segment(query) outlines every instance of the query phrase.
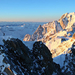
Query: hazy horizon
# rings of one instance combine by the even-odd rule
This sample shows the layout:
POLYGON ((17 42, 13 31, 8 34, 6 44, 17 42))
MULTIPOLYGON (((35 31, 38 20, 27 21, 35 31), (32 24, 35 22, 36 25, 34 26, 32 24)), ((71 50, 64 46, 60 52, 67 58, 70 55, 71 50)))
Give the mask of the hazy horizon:
POLYGON ((10 22, 50 22, 54 20, 58 20, 63 14, 67 13, 74 12, 74 3, 75 1, 74 0, 68 1, 70 0, 62 0, 64 1, 56 0, 58 1, 54 0, 0 0, 0 21, 1 21, 5 22, 3 21, 10 22))
MULTIPOLYGON (((0 21, 0 22, 32 22, 33 23, 34 21, 0 21)), ((48 21, 48 22, 52 22, 52 21, 48 21)), ((37 24, 39 21, 37 21, 37 24)), ((35 22, 36 22, 36 21, 35 22)), ((47 22, 47 21, 46 22, 47 22)))

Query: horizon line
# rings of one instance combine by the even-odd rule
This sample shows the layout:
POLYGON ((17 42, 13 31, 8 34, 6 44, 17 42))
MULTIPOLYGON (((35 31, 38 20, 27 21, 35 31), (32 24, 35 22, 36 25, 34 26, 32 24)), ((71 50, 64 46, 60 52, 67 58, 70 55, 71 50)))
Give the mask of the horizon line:
POLYGON ((53 22, 51 21, 0 21, 1 22, 53 22))

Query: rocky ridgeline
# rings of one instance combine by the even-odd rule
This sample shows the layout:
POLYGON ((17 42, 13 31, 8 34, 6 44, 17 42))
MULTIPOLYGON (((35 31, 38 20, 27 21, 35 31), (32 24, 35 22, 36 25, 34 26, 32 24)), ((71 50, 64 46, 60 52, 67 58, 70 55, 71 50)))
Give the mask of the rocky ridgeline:
POLYGON ((29 34, 25 35, 25 36, 23 40, 24 41, 33 41, 43 39, 41 41, 46 43, 47 40, 46 40, 48 36, 50 36, 54 35, 54 34, 59 32, 60 31, 66 30, 67 31, 72 31, 75 26, 75 21, 74 20, 75 16, 74 18, 75 14, 75 13, 67 13, 63 15, 62 16, 58 21, 53 21, 43 25, 44 26, 39 25, 39 26, 35 32, 31 35, 27 35, 29 34), (49 35, 46 35, 47 34, 49 35))
POLYGON ((43 37, 42 31, 43 33, 43 28, 40 24, 39 26, 35 32, 34 32, 32 36, 28 34, 26 34, 23 40, 24 41, 34 41, 39 39, 43 37))
MULTIPOLYGON (((33 49, 31 50, 27 49, 29 48, 27 47, 23 44, 21 40, 12 38, 9 40, 3 40, 4 42, 4 46, 1 46, 0 49, 1 47, 0 51, 0 56, 3 52, 4 54, 2 62, 6 64, 6 65, 8 64, 10 65, 6 67, 3 63, 4 68, 2 71, 2 69, 0 70, 0 74, 4 74, 13 75, 15 74, 20 75, 36 75, 34 74, 39 75, 52 75, 54 71, 57 75, 58 75, 62 74, 60 68, 61 67, 57 64, 53 62, 52 55, 50 52, 50 51, 41 41, 37 42, 36 41, 33 45, 33 49), (4 51, 1 52, 1 50, 2 50, 4 51)), ((0 68, 2 68, 2 66, 0 66, 0 68)))
POLYGON ((49 32, 50 35, 52 35, 61 30, 62 30, 62 27, 59 25, 61 24, 56 21, 51 22, 53 23, 47 23, 46 27, 45 25, 43 26, 39 25, 39 27, 37 29, 32 35, 26 34, 23 40, 24 41, 33 41, 38 40, 44 38, 44 35, 49 32))
MULTIPOLYGON (((21 40, 12 38, 9 40, 3 40, 4 42, 4 46, 0 45, 0 58, 2 54, 3 57, 1 58, 3 58, 2 63, 0 60, 0 74, 7 75, 5 74, 12 75, 16 74, 19 75, 36 75, 34 74, 39 75, 74 75, 75 73, 74 74, 75 68, 74 70, 75 66, 75 62, 74 64, 75 60, 75 41, 73 44, 71 50, 68 51, 66 55, 65 53, 63 56, 65 55, 65 60, 63 62, 63 67, 59 67, 62 65, 58 64, 57 65, 54 61, 53 63, 54 58, 53 60, 52 55, 50 51, 41 41, 37 42, 34 43, 33 46, 32 50, 28 49, 28 47, 27 47, 23 44, 21 40)), ((59 58, 56 60, 59 60, 60 56, 59 58)), ((63 60, 63 58, 60 59, 63 60)), ((59 62, 60 64, 60 61, 59 62)))

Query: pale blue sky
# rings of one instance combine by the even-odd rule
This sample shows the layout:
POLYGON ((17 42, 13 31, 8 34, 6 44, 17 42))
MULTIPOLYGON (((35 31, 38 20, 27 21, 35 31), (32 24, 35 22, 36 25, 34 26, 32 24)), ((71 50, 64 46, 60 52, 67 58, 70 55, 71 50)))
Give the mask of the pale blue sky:
POLYGON ((0 0, 0 21, 22 21, 29 22, 27 21, 32 22, 49 22, 53 20, 58 20, 63 14, 69 12, 67 13, 74 12, 75 12, 75 0, 0 0))

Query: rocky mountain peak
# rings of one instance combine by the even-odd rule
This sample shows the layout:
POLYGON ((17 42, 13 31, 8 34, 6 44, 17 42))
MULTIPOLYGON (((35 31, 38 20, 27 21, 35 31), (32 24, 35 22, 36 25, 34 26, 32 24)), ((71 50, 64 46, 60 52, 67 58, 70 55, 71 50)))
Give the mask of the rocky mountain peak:
MULTIPOLYGON (((74 12, 72 13, 67 13, 63 15, 62 16, 58 21, 53 21, 43 25, 43 26, 40 25, 34 33, 35 34, 32 34, 30 38, 31 40, 29 41, 36 41, 34 40, 41 41, 44 43, 45 43, 45 44, 50 50, 52 54, 52 56, 53 58, 63 53, 66 53, 68 48, 71 48, 73 42, 75 38, 75 32, 74 34, 75 30, 75 13, 74 12)), ((26 39, 25 41, 27 41, 26 39)))
MULTIPOLYGON (((70 28, 74 27, 75 21, 74 23, 75 16, 74 18, 75 14, 74 12, 72 13, 67 13, 63 15, 62 16, 58 21, 53 21, 43 25, 44 26, 39 25, 39 26, 34 33, 30 36, 30 41, 33 41, 38 40, 45 37, 46 34, 49 34, 50 37, 50 35, 54 35, 54 34, 63 30, 70 30, 70 28)), ((27 37, 23 37, 26 38, 27 38, 27 37)), ((29 40, 24 40, 27 41, 29 40)), ((46 35, 46 37, 47 37, 47 36, 46 35)), ((28 37, 28 38, 29 38, 29 37, 28 37)))
POLYGON ((26 34, 23 40, 24 41, 30 41, 31 40, 31 36, 32 35, 26 34))

